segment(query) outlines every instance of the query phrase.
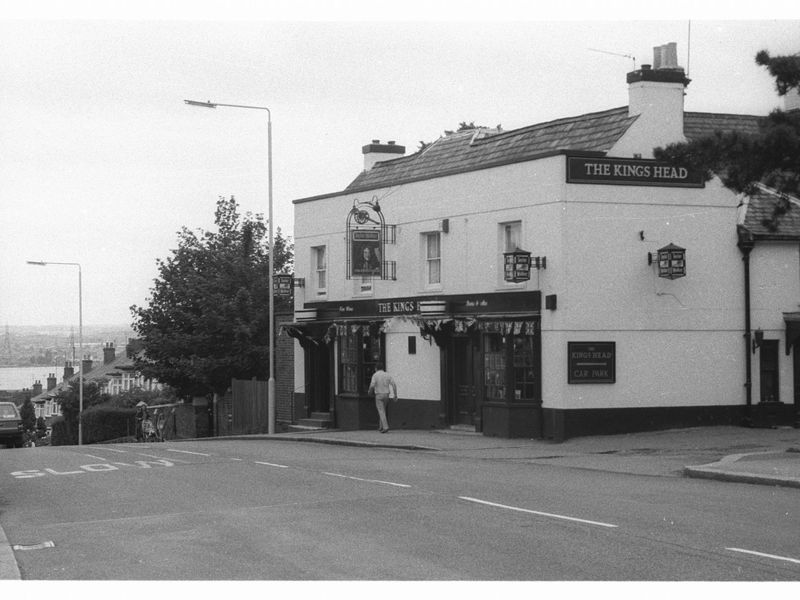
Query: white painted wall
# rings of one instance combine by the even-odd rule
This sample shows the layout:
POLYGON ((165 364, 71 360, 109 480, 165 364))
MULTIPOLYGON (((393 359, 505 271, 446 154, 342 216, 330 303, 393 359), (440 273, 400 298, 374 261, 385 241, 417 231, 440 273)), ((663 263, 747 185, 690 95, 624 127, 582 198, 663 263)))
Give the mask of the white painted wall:
MULTIPOLYGON (((329 258, 328 297, 309 296, 310 288, 296 288, 296 307, 317 300, 335 301, 355 298, 353 281, 345 279, 345 224, 354 199, 379 198, 387 223, 397 225, 397 245, 387 247, 387 260, 396 260, 398 281, 375 281, 373 298, 495 292, 501 290, 535 290, 558 295, 557 311, 542 310, 543 401, 546 408, 589 408, 742 404, 744 400, 744 302, 742 257, 736 245, 737 197, 714 179, 703 189, 565 184, 565 157, 558 156, 363 193, 343 195, 295 204, 295 241, 297 277, 311 277, 310 247, 326 244, 329 258), (574 385, 567 384, 567 341, 616 341, 616 384, 574 385), (500 222, 522 221, 521 247, 537 256, 547 256, 547 269, 533 274, 526 284, 506 284, 500 280, 500 222), (449 218, 449 233, 442 235, 442 288, 426 291, 422 285, 423 256, 420 234, 436 230, 441 219, 449 218), (647 254, 672 242, 687 249, 687 277, 670 281, 657 277, 656 266, 647 264, 647 254)), ((416 355, 407 354, 407 336, 419 332, 409 322, 392 325, 387 336, 387 363, 402 388, 401 397, 439 400, 439 349, 418 338, 416 355)), ((775 268, 794 281, 791 288, 780 287, 780 301, 754 301, 754 327, 782 331, 781 311, 797 310, 800 294, 800 270, 796 245, 775 255, 754 251, 754 285, 764 285, 763 295, 768 296, 767 281, 775 282, 775 268), (764 284, 756 282, 763 271, 764 284)), ((302 386, 302 352, 297 352, 296 378, 302 386)), ((781 374, 782 385, 790 385, 791 377, 781 374)))

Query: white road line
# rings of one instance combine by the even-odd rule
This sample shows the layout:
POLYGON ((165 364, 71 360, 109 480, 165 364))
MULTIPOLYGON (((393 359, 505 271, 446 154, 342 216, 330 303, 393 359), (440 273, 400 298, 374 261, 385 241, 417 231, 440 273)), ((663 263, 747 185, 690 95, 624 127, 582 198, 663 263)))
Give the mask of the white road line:
POLYGON ((96 446, 95 450, 96 449, 99 450, 103 450, 113 452, 122 453, 126 453, 129 451, 125 450, 122 450, 109 447, 105 446, 96 446))
POLYGON ((348 479, 359 481, 388 485, 398 487, 406 488, 410 488, 411 485, 392 482, 377 480, 360 478, 341 474, 327 472, 323 472, 324 475, 326 475, 348 479))
POLYGON ((17 551, 37 550, 49 548, 54 548, 55 546, 54 541, 48 541, 37 544, 25 545, 13 545, 12 548, 17 551))
POLYGON ((549 513, 520 508, 491 502, 473 498, 460 496, 459 499, 480 504, 521 512, 547 517, 571 521, 610 528, 617 528, 617 525, 589 520, 549 513))
POLYGON ((724 548, 730 551, 743 553, 778 560, 785 561, 797 564, 800 564, 800 559, 792 558, 769 554, 744 549, 736 548, 724 548))
POLYGON ((211 456, 210 454, 181 450, 167 448, 164 450, 172 452, 188 454, 193 455, 203 456, 207 457, 211 456))
POLYGON ((101 457, 89 454, 85 454, 85 456, 95 459, 105 461, 109 460, 108 459, 107 457, 101 457))
MULTIPOLYGON (((138 455, 156 459, 161 460, 168 460, 161 456, 153 455, 149 454, 141 453, 137 453, 138 455)), ((189 461, 181 460, 182 459, 177 459, 170 457, 169 461, 187 464, 189 464, 189 461)))
POLYGON ((284 465, 278 464, 265 462, 255 461, 256 464, 275 467, 280 468, 290 468, 286 465, 284 465))

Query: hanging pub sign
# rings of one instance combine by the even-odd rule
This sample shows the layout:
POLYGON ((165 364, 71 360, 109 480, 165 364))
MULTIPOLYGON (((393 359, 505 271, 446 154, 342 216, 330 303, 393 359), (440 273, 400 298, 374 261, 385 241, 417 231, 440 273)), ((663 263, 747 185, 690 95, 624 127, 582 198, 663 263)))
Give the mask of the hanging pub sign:
POLYGON ((278 274, 280 275, 274 275, 273 280, 273 291, 276 296, 281 296, 283 297, 292 295, 294 280, 293 275, 278 274))
POLYGON ((520 282, 530 280, 531 258, 531 253, 517 248, 513 251, 504 253, 504 280, 510 282, 520 282))
POLYGON ((657 251, 658 269, 659 277, 671 279, 672 280, 686 275, 685 249, 671 243, 657 251))
POLYGON ((381 251, 382 242, 380 229, 351 229, 350 236, 351 276, 364 276, 381 277, 382 256, 381 251))

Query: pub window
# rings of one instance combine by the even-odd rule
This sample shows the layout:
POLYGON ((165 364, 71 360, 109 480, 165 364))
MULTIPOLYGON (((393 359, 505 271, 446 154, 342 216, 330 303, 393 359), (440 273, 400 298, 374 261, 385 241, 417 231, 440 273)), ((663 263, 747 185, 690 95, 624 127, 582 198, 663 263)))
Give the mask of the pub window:
POLYGON ((314 281, 317 295, 325 295, 327 292, 327 265, 326 246, 320 246, 312 248, 314 275, 314 281))
POLYGON ((487 333, 484 337, 484 392, 486 401, 531 403, 537 401, 537 382, 533 336, 515 336, 496 333, 487 333))
POLYGON ((441 234, 437 232, 423 234, 424 240, 425 262, 425 286, 441 286, 441 234))
POLYGON ((370 380, 376 369, 376 364, 383 361, 383 334, 377 331, 370 331, 370 328, 357 326, 349 329, 347 333, 339 336, 340 392, 364 394, 368 391, 370 380))

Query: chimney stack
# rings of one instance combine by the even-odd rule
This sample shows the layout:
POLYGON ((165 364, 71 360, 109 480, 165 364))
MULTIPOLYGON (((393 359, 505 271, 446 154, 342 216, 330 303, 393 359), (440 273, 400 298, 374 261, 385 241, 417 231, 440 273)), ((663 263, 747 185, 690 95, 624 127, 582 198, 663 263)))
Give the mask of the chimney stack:
POLYGON ((82 361, 81 366, 81 371, 85 377, 88 372, 92 370, 93 366, 93 361, 89 355, 85 355, 82 361))
POLYGON ((685 89, 691 81, 686 76, 683 68, 677 65, 677 44, 673 42, 654 48, 653 65, 643 64, 640 69, 627 74, 627 82, 629 86, 629 116, 639 116, 634 126, 635 135, 631 135, 627 140, 623 139, 615 151, 622 155, 631 155, 638 154, 646 158, 652 158, 652 151, 654 147, 685 141, 683 129, 685 89))
POLYGON ((49 391, 53 389, 57 386, 57 379, 54 373, 52 373, 48 375, 47 382, 47 391, 49 391))
POLYGON ((378 139, 374 139, 368 144, 362 147, 362 152, 364 156, 364 171, 370 170, 377 162, 381 162, 401 157, 405 154, 405 147, 397 144, 392 140, 383 145, 378 139))
POLYGON ((36 380, 32 387, 33 392, 32 393, 33 397, 35 397, 41 395, 42 391, 42 384, 40 380, 36 380))
POLYGON ((72 363, 66 360, 63 373, 63 381, 67 381, 74 376, 74 368, 72 363))
POLYGON ((109 364, 115 360, 115 346, 113 342, 109 342, 104 345, 103 352, 104 356, 104 360, 103 364, 109 364))

